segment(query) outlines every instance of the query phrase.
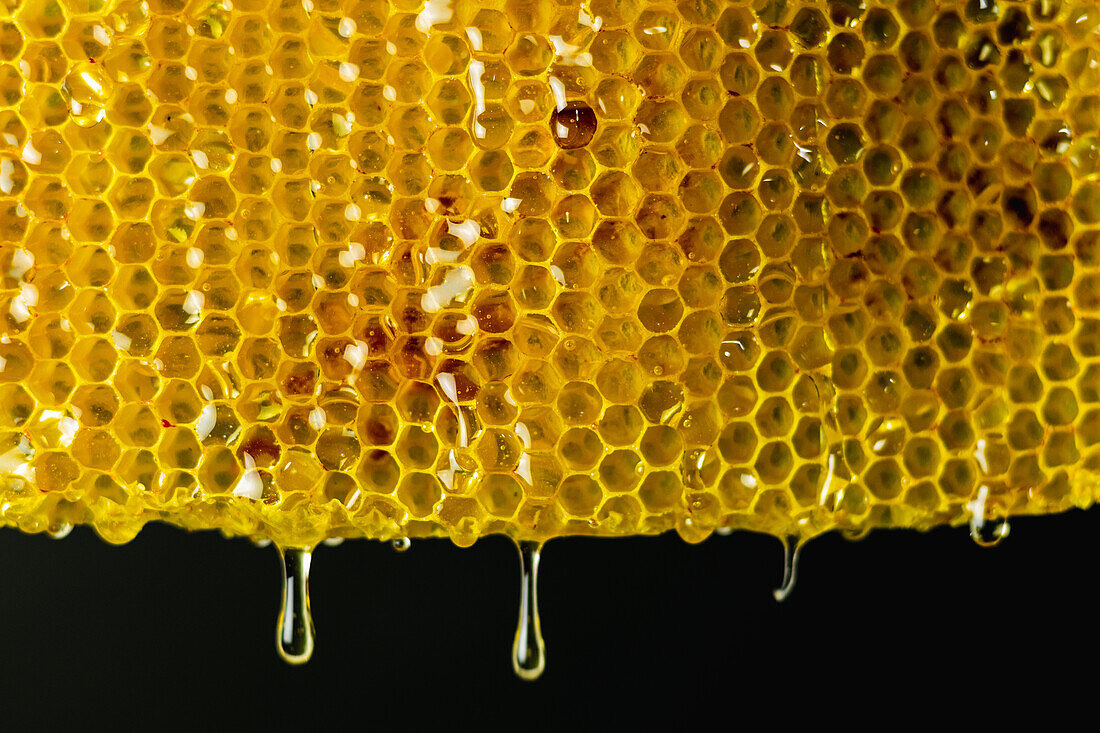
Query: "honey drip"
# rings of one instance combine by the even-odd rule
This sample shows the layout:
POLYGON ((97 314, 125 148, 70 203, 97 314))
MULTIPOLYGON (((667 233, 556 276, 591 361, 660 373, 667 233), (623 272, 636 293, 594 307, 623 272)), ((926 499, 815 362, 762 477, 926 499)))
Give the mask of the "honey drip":
POLYGON ((310 610, 309 587, 309 573, 312 554, 309 549, 292 548, 279 551, 283 570, 282 599, 276 630, 276 645, 280 657, 289 664, 296 665, 303 664, 310 659, 314 648, 314 627, 310 610))
POLYGON ((545 642, 542 636, 538 608, 537 586, 538 582, 538 570, 542 546, 537 542, 524 541, 517 543, 520 565, 520 591, 519 618, 512 648, 512 665, 515 673, 521 680, 530 681, 538 679, 545 670, 546 662, 545 642))

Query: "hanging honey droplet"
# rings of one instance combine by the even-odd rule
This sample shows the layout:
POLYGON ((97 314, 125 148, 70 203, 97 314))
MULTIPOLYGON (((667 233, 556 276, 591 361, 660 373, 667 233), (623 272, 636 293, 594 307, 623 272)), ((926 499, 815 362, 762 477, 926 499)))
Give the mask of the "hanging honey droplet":
POLYGON ((311 558, 311 549, 291 548, 280 551, 283 567, 283 597, 276 632, 278 653, 283 660, 290 664, 302 664, 310 660, 314 647, 314 628, 310 610, 308 580, 311 558))
POLYGON ((792 537, 782 540, 784 551, 784 569, 783 576, 780 586, 773 591, 773 595, 776 601, 783 602, 791 593, 795 585, 797 574, 797 565, 803 542, 797 538, 792 537))
POLYGON ((411 545, 411 540, 407 537, 401 537, 403 538, 398 538, 391 541, 391 546, 395 552, 404 552, 410 549, 411 545))
POLYGON ((842 538, 850 542, 859 542, 865 539, 870 533, 873 528, 869 525, 859 528, 855 528, 843 529, 839 532, 842 538))
POLYGON ((512 650, 512 663, 515 674, 521 679, 528 681, 536 680, 545 671, 546 661, 545 644, 541 631, 537 599, 537 582, 541 548, 541 544, 533 541, 517 542, 520 560, 521 587, 518 623, 512 650))
POLYGON ((1010 524, 1008 520, 992 521, 984 519, 978 519, 973 515, 970 520, 969 529, 972 540, 981 547, 994 547, 1001 543, 1010 531, 1010 524))
POLYGON ((63 539, 70 534, 74 526, 73 524, 65 522, 50 524, 47 530, 47 534, 51 539, 58 540, 63 539))

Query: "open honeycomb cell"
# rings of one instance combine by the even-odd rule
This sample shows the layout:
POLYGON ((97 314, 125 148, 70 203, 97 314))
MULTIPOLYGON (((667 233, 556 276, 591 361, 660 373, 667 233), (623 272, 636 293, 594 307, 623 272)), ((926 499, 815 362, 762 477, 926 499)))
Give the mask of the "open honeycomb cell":
POLYGON ((448 536, 464 547, 492 532, 535 543, 560 535, 635 535, 675 530, 691 542, 736 527, 802 540, 833 528, 926 527, 1088 506, 1100 492, 1100 10, 1092 0, 795 0, 194 0, 4 0, 0 5, 0 522, 33 532, 89 523, 109 542, 128 541, 151 519, 305 549, 327 538, 448 536))

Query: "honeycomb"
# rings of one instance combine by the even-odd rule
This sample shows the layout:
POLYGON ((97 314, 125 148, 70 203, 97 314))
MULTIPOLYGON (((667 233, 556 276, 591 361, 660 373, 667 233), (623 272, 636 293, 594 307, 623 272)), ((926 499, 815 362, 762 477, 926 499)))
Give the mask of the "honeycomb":
POLYGON ((2 0, 0 33, 0 523, 36 533, 87 523, 109 542, 127 542, 151 519, 308 548, 326 538, 447 536, 463 547, 492 532, 531 543, 562 535, 680 534, 691 542, 731 528, 803 539, 831 529, 917 528, 1091 505, 1100 487, 1100 6, 1088 0, 753 0, 478 0, 2 0))

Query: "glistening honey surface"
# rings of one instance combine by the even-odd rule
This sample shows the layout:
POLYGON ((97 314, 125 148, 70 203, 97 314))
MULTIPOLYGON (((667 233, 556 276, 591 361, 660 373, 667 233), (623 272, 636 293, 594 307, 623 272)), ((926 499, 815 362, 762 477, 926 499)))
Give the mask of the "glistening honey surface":
POLYGON ((626 535, 676 530, 694 542, 723 527, 805 538, 832 528, 915 527, 1089 505, 1097 494, 1100 430, 1100 7, 1092 2, 879 0, 822 2, 421 0, 199 0, 3 0, 0 28, 0 521, 33 532, 87 522, 112 543, 128 540, 150 519, 305 547, 331 536, 449 537, 464 545, 495 531, 533 542, 565 534, 626 535))

